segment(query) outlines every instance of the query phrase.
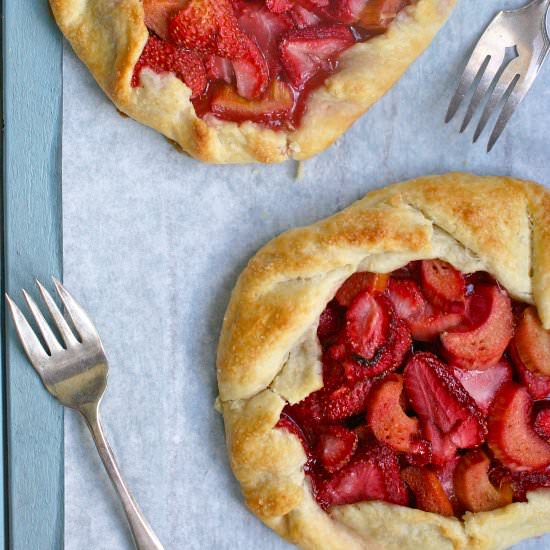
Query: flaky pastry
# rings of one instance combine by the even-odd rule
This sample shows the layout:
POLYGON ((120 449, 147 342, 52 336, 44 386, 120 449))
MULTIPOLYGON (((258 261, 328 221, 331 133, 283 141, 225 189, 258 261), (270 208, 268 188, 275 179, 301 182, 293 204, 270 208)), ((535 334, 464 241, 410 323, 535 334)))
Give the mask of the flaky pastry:
POLYGON ((237 282, 225 316, 218 351, 218 384, 232 469, 240 484, 248 507, 271 528, 292 543, 306 549, 465 549, 494 550, 506 548, 521 540, 550 531, 550 494, 545 488, 527 493, 528 502, 516 502, 492 511, 464 514, 460 519, 378 501, 367 501, 322 509, 313 496, 309 478, 305 473, 306 454, 298 436, 277 426, 285 405, 297 403, 323 386, 320 348, 316 333, 319 317, 344 280, 356 272, 390 273, 412 261, 439 258, 465 273, 488 272, 515 300, 535 305, 545 330, 550 328, 550 256, 547 252, 550 239, 550 193, 535 183, 504 177, 484 177, 462 173, 419 178, 374 191, 341 212, 312 225, 287 231, 264 246, 251 260, 237 282))
POLYGON ((290 158, 300 160, 309 158, 328 147, 399 79, 413 61, 423 52, 450 14, 456 0, 415 0, 400 12, 384 34, 355 44, 340 56, 337 70, 308 96, 300 123, 294 127, 273 129, 255 122, 231 122, 210 115, 199 117, 191 100, 191 89, 172 72, 158 73, 146 68, 140 72, 136 86, 133 80, 136 66, 150 35, 144 19, 142 0, 50 0, 53 13, 59 26, 79 57, 88 67, 100 86, 120 111, 160 132, 180 146, 183 151, 202 161, 214 163, 280 162, 290 158))

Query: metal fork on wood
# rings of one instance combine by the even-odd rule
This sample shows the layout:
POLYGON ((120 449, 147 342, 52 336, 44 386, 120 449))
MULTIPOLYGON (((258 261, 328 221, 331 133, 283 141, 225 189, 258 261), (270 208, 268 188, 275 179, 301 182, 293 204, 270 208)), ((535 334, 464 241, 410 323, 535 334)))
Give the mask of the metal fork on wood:
POLYGON ((91 433, 100 456, 124 508, 136 546, 138 550, 163 550, 163 547, 145 518, 123 480, 111 449, 106 439, 100 420, 99 405, 107 384, 108 363, 97 330, 86 313, 59 281, 54 279, 55 287, 75 330, 70 327, 52 297, 40 282, 36 281, 41 296, 64 343, 63 347, 35 302, 26 291, 22 292, 42 337, 44 345, 40 340, 19 308, 6 293, 6 298, 19 338, 28 358, 48 391, 64 405, 77 410, 82 414, 91 433))
POLYGON ((449 122, 455 115, 468 92, 473 88, 473 93, 460 129, 461 133, 467 128, 473 116, 485 99, 486 101, 473 136, 473 143, 477 141, 493 114, 500 112, 488 141, 487 153, 492 149, 515 110, 524 98, 532 85, 550 49, 550 41, 546 27, 546 17, 550 4, 550 0, 534 0, 521 9, 499 12, 477 43, 464 71, 461 79, 447 111, 445 122, 449 122))

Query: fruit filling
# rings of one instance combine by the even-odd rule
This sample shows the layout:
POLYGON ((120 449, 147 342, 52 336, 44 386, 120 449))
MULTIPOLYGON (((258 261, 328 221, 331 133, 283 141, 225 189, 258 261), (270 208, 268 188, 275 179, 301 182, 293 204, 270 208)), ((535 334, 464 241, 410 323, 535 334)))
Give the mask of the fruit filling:
MULTIPOLYGON (((132 86, 139 87, 141 71, 146 67, 156 73, 173 73, 190 88, 192 102, 198 116, 211 115, 220 119, 237 122, 253 121, 275 129, 292 129, 298 126, 304 112, 307 96, 337 69, 340 55, 354 44, 384 33, 400 11, 415 0, 143 0, 145 20, 150 36, 134 69, 132 86)), ((453 300, 444 293, 440 300, 453 300)))
POLYGON ((307 455, 305 470, 317 501, 325 510, 332 506, 377 500, 459 518, 466 512, 489 511, 527 498, 527 491, 550 486, 550 332, 543 327, 534 307, 512 300, 506 291, 487 273, 464 274, 442 260, 415 261, 390 274, 355 273, 343 283, 320 317, 317 333, 322 349, 323 387, 300 402, 284 408, 278 426, 299 436, 307 455))

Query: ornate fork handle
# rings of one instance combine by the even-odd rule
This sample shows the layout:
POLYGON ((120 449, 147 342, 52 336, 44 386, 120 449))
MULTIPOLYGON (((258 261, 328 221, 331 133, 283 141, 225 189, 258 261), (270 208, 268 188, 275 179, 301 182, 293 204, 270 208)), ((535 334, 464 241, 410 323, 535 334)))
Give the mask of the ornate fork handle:
POLYGON ((143 515, 122 477, 112 451, 107 441, 101 424, 99 410, 99 403, 95 402, 78 409, 87 423, 102 461, 123 506, 136 546, 138 550, 165 550, 143 515))

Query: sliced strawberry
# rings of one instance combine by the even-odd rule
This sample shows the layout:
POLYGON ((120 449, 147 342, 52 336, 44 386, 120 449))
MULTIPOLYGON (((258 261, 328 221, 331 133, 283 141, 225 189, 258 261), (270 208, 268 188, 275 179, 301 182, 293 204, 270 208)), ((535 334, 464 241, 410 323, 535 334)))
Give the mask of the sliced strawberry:
POLYGON ((465 308, 465 283, 463 275, 450 264, 440 260, 423 260, 420 264, 420 274, 422 287, 427 298, 434 306, 446 312, 459 313, 463 313, 465 308))
POLYGON ((330 301, 321 314, 317 331, 317 335, 322 345, 323 344, 333 337, 339 332, 343 325, 344 319, 344 309, 334 300, 330 301))
POLYGON ((473 369, 485 368, 495 363, 500 359, 513 335, 513 318, 510 297, 496 286, 479 286, 468 300, 467 313, 472 327, 465 330, 455 330, 440 335, 444 353, 451 363, 462 368, 473 369))
POLYGON ((310 454, 309 446, 304 433, 298 424, 288 415, 283 411, 277 424, 275 428, 284 429, 293 434, 297 436, 301 442, 304 449, 309 456, 309 452, 310 454))
POLYGON ((206 70, 200 58, 194 53, 183 50, 163 41, 153 35, 150 36, 134 69, 132 80, 132 86, 137 87, 140 82, 140 72, 146 67, 157 73, 172 72, 190 88, 192 93, 191 97, 196 97, 202 94, 206 88, 207 82, 206 70))
POLYGON ((525 309, 516 328, 516 332, 513 340, 518 354, 524 366, 533 373, 545 375, 550 375, 550 331, 544 329, 535 308, 531 306, 525 309))
POLYGON ((461 458, 457 453, 439 466, 435 465, 434 470, 448 498, 452 505, 455 512, 459 509, 458 501, 456 497, 454 485, 454 473, 461 458))
POLYGON ((511 477, 505 476, 501 481, 502 484, 511 483, 513 488, 514 498, 515 501, 526 502, 528 492, 542 488, 550 488, 550 474, 547 470, 540 472, 512 472, 511 477))
POLYGON ((387 290, 387 294, 398 316, 405 320, 411 319, 420 315, 426 306, 426 302, 422 293, 416 282, 410 279, 396 279, 391 276, 387 290))
POLYGON ((342 52, 354 44, 355 40, 351 31, 348 27, 337 25, 319 25, 319 26, 293 30, 286 34, 280 44, 281 60, 293 85, 300 88, 309 80, 320 71, 330 72, 335 66, 337 59, 342 52))
POLYGON ((451 440, 448 434, 444 434, 433 422, 427 421, 422 422, 422 435, 430 443, 431 449, 431 462, 436 465, 443 466, 449 462, 454 461, 457 455, 457 446, 451 440))
POLYGON ((345 339, 347 346, 351 352, 366 360, 371 360, 379 348, 385 343, 388 338, 392 313, 391 306, 387 298, 380 294, 373 294, 368 291, 363 291, 354 299, 346 313, 345 339))
POLYGON ((513 471, 531 471, 540 469, 550 465, 550 444, 538 436, 531 424, 531 418, 533 402, 528 392, 524 387, 512 382, 508 382, 501 387, 491 408, 488 420, 489 433, 488 438, 488 443, 496 458, 513 471))
POLYGON ((373 293, 374 291, 383 292, 389 280, 389 274, 379 274, 367 272, 356 272, 346 279, 337 292, 335 298, 338 303, 343 306, 350 306, 358 295, 366 291, 373 293))
POLYGON ((303 28, 317 25, 321 22, 321 18, 313 12, 308 10, 304 7, 297 3, 291 11, 290 10, 290 15, 295 25, 299 28, 303 28))
POLYGON ((325 421, 325 412, 323 398, 323 390, 320 390, 309 395, 300 402, 293 405, 287 405, 284 410, 286 414, 296 422, 303 429, 312 425, 318 424, 325 421))
POLYGON ((360 453, 358 450, 353 460, 330 478, 318 491, 317 498, 325 508, 334 505, 350 504, 363 501, 378 500, 404 505, 408 505, 408 496, 406 487, 400 477, 398 459, 394 452, 387 446, 375 443, 369 443, 360 453))
POLYGON ((496 488, 489 479, 490 458, 482 450, 476 449, 468 452, 461 458, 454 475, 454 482, 455 492, 462 509, 474 512, 490 511, 510 504, 513 499, 513 490, 511 484, 503 484, 500 488, 496 488))
POLYGON ((462 448, 474 447, 483 442, 486 432, 486 428, 481 414, 474 401, 453 374, 451 369, 430 353, 416 353, 409 361, 404 372, 404 386, 412 407, 425 425, 433 423, 443 435, 447 435, 455 446, 462 448))
POLYGON ((401 375, 393 374, 380 381, 370 392, 368 404, 367 422, 378 440, 388 445, 396 451, 414 454, 418 452, 426 453, 427 449, 426 444, 422 444, 420 437, 419 423, 417 419, 406 415, 401 406, 400 400, 403 389, 403 379, 401 375))
POLYGON ((358 439, 356 433, 341 426, 329 426, 320 433, 318 441, 314 451, 315 456, 317 456, 323 466, 329 473, 333 473, 340 469, 349 462, 357 446, 358 439))
POLYGON ((526 368, 519 356, 514 340, 512 341, 509 347, 509 353, 514 365, 520 380, 526 387, 529 392, 534 399, 543 399, 550 396, 550 376, 536 373, 526 368))
POLYGON ((293 8, 295 4, 295 0, 266 0, 266 5, 269 10, 274 13, 279 14, 287 12, 293 8))
POLYGON ((292 20, 287 16, 274 13, 265 7, 263 3, 251 2, 245 4, 238 18, 238 22, 240 27, 249 37, 253 39, 261 51, 268 65, 271 79, 276 78, 281 69, 278 47, 282 34, 292 28, 292 20))
MULTIPOLYGON (((534 426, 535 430, 539 436, 546 440, 550 440, 550 409, 547 405, 547 407, 541 408, 537 413, 535 417, 534 426)), ((546 405, 550 404, 549 402, 545 402, 546 405)))
POLYGON ((360 22, 361 26, 371 33, 376 34, 384 32, 389 26, 396 16, 407 4, 407 0, 368 0, 363 10, 360 15, 360 22))
MULTIPOLYGON (((237 58, 233 60, 233 67, 236 79, 236 86, 238 94, 244 98, 251 100, 259 98, 265 92, 268 85, 269 77, 269 68, 264 56, 255 43, 244 34, 241 39, 246 51, 237 58)), ((273 81, 272 84, 271 100, 275 99, 279 110, 283 104, 286 118, 293 102, 291 92, 287 85, 282 82, 277 81, 273 81)))
POLYGON ((234 81, 235 76, 232 63, 229 59, 215 55, 206 56, 205 62, 208 78, 212 80, 220 80, 230 84, 234 81))
POLYGON ((369 378, 352 386, 343 386, 329 393, 323 397, 323 408, 324 416, 331 421, 339 421, 361 413, 364 413, 367 407, 369 393, 373 383, 369 378))
POLYGON ((414 339, 423 342, 430 342, 436 340, 440 334, 448 330, 453 329, 458 326, 463 322, 463 315, 456 313, 446 313, 438 311, 427 303, 425 308, 421 314, 414 318, 408 319, 407 323, 414 339))
POLYGON ((215 89, 212 96, 211 113, 221 116, 225 119, 237 122, 249 121, 256 122, 281 122, 287 120, 293 107, 293 99, 291 91, 285 83, 278 81, 273 81, 263 98, 259 100, 248 100, 236 93, 232 87, 224 84, 215 89))
POLYGON ((143 0, 143 4, 145 19, 145 23, 148 28, 153 31, 161 38, 165 40, 167 37, 169 20, 180 10, 185 6, 187 0, 143 0))
POLYGON ((427 512, 436 513, 445 516, 453 516, 453 508, 449 499, 442 486, 440 481, 434 472, 425 467, 420 467, 410 466, 401 471, 401 478, 406 482, 414 494, 416 499, 416 507, 427 512))
POLYGON ((174 44, 204 54, 214 54, 233 59, 241 56, 243 52, 243 46, 242 42, 243 34, 239 28, 235 14, 230 0, 188 0, 184 8, 179 11, 171 20, 168 26, 168 34, 170 39, 174 44))
POLYGON ((509 363, 505 359, 501 359, 498 363, 486 369, 480 370, 466 370, 455 367, 453 371, 455 376, 466 390, 473 398, 478 406, 484 413, 488 412, 491 405, 497 392, 502 385, 512 379, 512 369, 509 363))

